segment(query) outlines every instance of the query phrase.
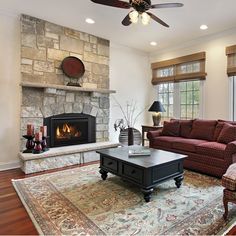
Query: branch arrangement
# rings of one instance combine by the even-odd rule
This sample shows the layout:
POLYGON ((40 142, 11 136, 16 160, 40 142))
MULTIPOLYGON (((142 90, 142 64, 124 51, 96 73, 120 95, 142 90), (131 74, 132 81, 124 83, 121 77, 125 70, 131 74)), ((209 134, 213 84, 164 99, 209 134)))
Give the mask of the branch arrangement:
POLYGON ((140 115, 146 110, 149 105, 144 107, 140 112, 136 113, 137 108, 138 110, 137 103, 137 102, 133 100, 131 100, 131 102, 126 101, 126 106, 124 109, 121 105, 113 95, 113 98, 117 105, 120 109, 124 119, 117 119, 114 125, 115 130, 117 130, 117 128, 120 128, 121 131, 127 127, 134 127, 140 115))

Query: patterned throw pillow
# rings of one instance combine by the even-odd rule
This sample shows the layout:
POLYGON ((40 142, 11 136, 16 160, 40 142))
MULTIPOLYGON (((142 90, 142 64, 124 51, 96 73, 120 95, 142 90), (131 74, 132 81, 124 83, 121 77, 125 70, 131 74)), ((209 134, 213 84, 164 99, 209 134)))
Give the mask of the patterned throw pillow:
POLYGON ((180 125, 179 121, 172 121, 170 122, 164 121, 164 123, 161 135, 164 136, 179 136, 180 126, 180 125))
POLYGON ((227 123, 225 123, 223 127, 217 140, 218 142, 227 144, 233 141, 236 141, 236 125, 232 125, 227 123))

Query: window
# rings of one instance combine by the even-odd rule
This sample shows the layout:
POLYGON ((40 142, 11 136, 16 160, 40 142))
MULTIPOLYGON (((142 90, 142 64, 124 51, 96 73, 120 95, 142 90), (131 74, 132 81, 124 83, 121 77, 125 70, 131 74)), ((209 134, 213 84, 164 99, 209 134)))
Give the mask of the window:
POLYGON ((206 79, 205 64, 206 53, 204 52, 197 53, 172 59, 163 61, 156 62, 151 65, 153 74, 152 75, 152 84, 157 85, 158 91, 158 99, 163 105, 166 111, 162 115, 165 121, 171 118, 189 119, 198 118, 202 116, 201 108, 202 86, 204 80, 206 79))
POLYGON ((235 122, 236 120, 236 76, 232 77, 232 111, 233 117, 232 117, 235 122))
POLYGON ((230 104, 232 104, 231 108, 232 110, 232 118, 235 122, 236 120, 236 45, 233 45, 226 48, 227 62, 227 73, 230 79, 230 83, 232 86, 231 85, 232 91, 231 89, 232 93, 231 100, 230 104))
POLYGON ((154 85, 158 85, 163 83, 174 82, 184 81, 195 80, 205 80, 206 78, 205 65, 205 56, 206 58, 205 52, 201 52, 199 53, 193 54, 181 57, 163 61, 156 62, 151 64, 152 72, 152 84, 154 85))
POLYGON ((199 118, 199 110, 200 90, 200 81, 190 81, 188 82, 183 82, 179 83, 180 89, 180 118, 182 119, 186 119, 199 118))
POLYGON ((187 81, 176 83, 165 83, 158 85, 158 99, 163 105, 166 111, 162 114, 163 120, 168 120, 174 117, 176 118, 187 119, 199 118, 201 115, 201 108, 200 104, 201 92, 201 81, 197 80, 198 81, 187 81))
POLYGON ((174 97, 174 83, 166 83, 158 86, 158 93, 159 99, 158 99, 163 105, 166 111, 162 115, 163 118, 167 119, 171 117, 173 117, 174 113, 173 109, 174 97))

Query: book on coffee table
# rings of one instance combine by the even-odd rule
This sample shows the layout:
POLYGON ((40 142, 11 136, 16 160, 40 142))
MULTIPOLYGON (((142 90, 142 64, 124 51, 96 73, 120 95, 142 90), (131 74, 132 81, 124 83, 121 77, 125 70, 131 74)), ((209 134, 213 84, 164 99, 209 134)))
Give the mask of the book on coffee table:
POLYGON ((137 156, 147 156, 151 155, 151 151, 148 149, 136 149, 138 150, 131 149, 133 150, 129 150, 128 154, 130 157, 137 156))

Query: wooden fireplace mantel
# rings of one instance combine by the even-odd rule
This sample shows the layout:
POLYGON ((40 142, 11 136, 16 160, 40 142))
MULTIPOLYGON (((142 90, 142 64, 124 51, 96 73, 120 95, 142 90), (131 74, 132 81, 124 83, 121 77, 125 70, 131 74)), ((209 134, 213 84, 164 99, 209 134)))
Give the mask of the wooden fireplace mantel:
POLYGON ((24 87, 39 88, 47 88, 63 90, 70 91, 81 92, 98 93, 102 93, 107 94, 116 93, 116 91, 114 90, 105 89, 91 88, 78 87, 72 86, 61 85, 51 84, 42 83, 26 82, 22 82, 21 81, 20 86, 24 87))

